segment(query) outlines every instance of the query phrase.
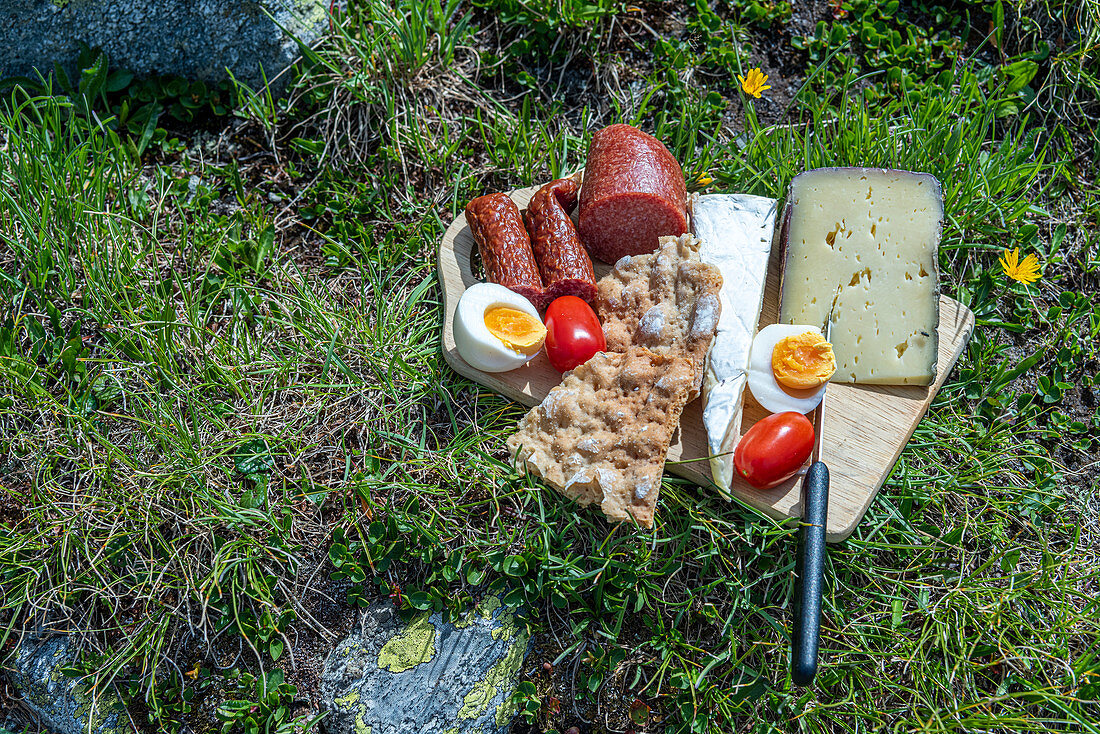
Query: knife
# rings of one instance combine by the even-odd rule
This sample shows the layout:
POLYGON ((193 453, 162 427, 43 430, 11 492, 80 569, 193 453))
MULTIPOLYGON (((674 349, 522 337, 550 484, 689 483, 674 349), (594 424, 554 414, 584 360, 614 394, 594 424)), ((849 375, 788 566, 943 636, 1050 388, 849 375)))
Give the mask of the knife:
MULTIPOLYGON (((816 409, 814 419, 815 440, 811 456, 811 464, 802 483, 802 518, 797 563, 796 616, 793 642, 791 677, 795 685, 806 686, 812 682, 817 670, 824 565, 826 553, 825 536, 827 521, 829 478, 828 468, 822 460, 823 434, 823 421, 827 391, 827 387, 821 402, 816 409)), ((826 341, 830 341, 833 313, 831 308, 824 329, 826 341)))

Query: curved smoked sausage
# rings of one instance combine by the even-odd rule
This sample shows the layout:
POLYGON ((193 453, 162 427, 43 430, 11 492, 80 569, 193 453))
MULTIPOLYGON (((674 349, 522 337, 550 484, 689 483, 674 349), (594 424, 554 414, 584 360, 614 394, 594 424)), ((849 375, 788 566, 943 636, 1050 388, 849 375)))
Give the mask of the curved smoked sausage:
POLYGON ((686 188, 681 167, 666 147, 657 139, 629 125, 615 123, 595 133, 590 143, 579 203, 579 233, 582 241, 593 256, 607 263, 614 263, 623 256, 645 254, 656 250, 659 236, 684 234, 688 229, 686 188))
POLYGON ((538 267, 533 254, 530 240, 518 208, 507 194, 495 193, 478 197, 470 201, 465 210, 467 220, 479 249, 487 279, 491 282, 500 284, 525 297, 539 310, 544 306, 544 290, 538 267))
POLYGON ((597 290, 591 259, 578 236, 573 222, 568 213, 575 206, 579 187, 573 179, 558 179, 547 184, 536 192, 524 214, 524 218, 545 289, 545 302, 549 305, 555 298, 565 295, 574 295, 592 304, 597 290))

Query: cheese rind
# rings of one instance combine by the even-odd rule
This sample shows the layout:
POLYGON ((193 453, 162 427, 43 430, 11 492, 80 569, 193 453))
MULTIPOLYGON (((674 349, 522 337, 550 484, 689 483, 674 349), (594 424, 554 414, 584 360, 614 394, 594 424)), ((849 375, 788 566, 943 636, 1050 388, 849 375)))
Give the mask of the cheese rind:
POLYGON ((823 325, 831 308, 834 314, 830 339, 837 359, 837 370, 831 381, 877 384, 929 384, 935 379, 938 350, 938 247, 941 235, 943 211, 942 188, 938 180, 929 174, 866 168, 833 168, 808 171, 795 177, 791 184, 783 226, 784 265, 781 282, 780 321, 784 323, 823 325))
POLYGON ((704 423, 707 432, 712 480, 728 499, 734 472, 732 453, 740 437, 743 398, 752 340, 757 328, 764 292, 768 262, 773 242, 777 204, 775 199, 739 194, 701 195, 694 200, 692 223, 694 233, 701 240, 700 259, 718 267, 723 279, 719 296, 722 307, 716 336, 710 350, 703 381, 704 423))

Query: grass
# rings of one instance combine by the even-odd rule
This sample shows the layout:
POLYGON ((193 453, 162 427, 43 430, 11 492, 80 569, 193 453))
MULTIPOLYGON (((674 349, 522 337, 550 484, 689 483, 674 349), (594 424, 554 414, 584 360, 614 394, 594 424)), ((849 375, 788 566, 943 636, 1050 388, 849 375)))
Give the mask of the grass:
POLYGON ((133 126, 119 119, 125 88, 98 95, 44 84, 9 87, 0 112, 0 567, 4 645, 35 629, 84 629, 88 683, 120 692, 143 731, 291 729, 292 702, 341 628, 342 611, 385 597, 406 609, 463 609, 490 591, 530 604, 536 643, 519 696, 525 713, 513 730, 838 732, 1093 731, 1099 697, 1097 409, 1100 261, 1095 156, 1097 6, 1025 3, 881 6, 854 3, 828 28, 883 24, 855 46, 821 44, 800 52, 793 39, 818 33, 778 3, 730 2, 683 9, 588 2, 439 4, 358 4, 303 61, 289 101, 238 89, 235 115, 193 123, 148 112, 133 126), (945 183, 943 289, 975 310, 979 323, 972 341, 852 539, 830 549, 821 672, 814 689, 793 689, 787 675, 795 531, 675 478, 667 478, 653 533, 610 526, 511 470, 502 444, 523 410, 450 372, 439 353, 440 299, 432 258, 441 233, 471 196, 533 184, 581 165, 591 131, 618 119, 634 122, 664 139, 693 178, 709 173, 710 189, 781 196, 793 174, 816 165, 884 165, 933 172, 945 183), (745 100, 734 81, 779 39, 797 70, 774 100, 745 100), (1044 278, 1030 288, 1006 280, 996 262, 1002 249, 1038 253, 1044 278), (879 43, 880 35, 930 23, 943 32, 929 49, 879 43), (1071 41, 1038 60, 1035 49, 1060 33, 1071 41))

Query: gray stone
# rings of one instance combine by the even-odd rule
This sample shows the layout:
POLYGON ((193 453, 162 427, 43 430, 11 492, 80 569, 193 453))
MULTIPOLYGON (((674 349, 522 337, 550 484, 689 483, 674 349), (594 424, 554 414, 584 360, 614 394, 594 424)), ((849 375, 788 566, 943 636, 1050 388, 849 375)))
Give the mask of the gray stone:
POLYGON ((421 613, 405 624, 390 604, 377 603, 366 610, 354 632, 339 643, 326 661, 321 684, 322 704, 329 712, 324 721, 329 734, 405 734, 412 732, 431 734, 504 734, 516 713, 511 701, 528 648, 528 636, 523 625, 517 621, 516 610, 504 607, 496 596, 491 596, 454 623, 444 623, 441 613, 421 613))
POLYGON ((25 704, 32 708, 49 728, 61 734, 122 734, 129 731, 129 719, 121 702, 112 690, 93 695, 78 678, 65 675, 61 668, 71 664, 76 659, 77 649, 68 636, 54 636, 44 638, 28 638, 23 641, 6 671, 9 681, 21 692, 25 704))
POLYGON ((34 68, 48 76, 57 60, 71 75, 81 42, 105 51, 113 67, 125 68, 140 75, 171 74, 206 81, 226 79, 226 67, 239 79, 255 87, 262 82, 264 72, 270 81, 298 56, 298 45, 282 28, 309 44, 326 29, 328 0, 3 0, 0 4, 0 77, 19 75, 33 76, 34 68))

